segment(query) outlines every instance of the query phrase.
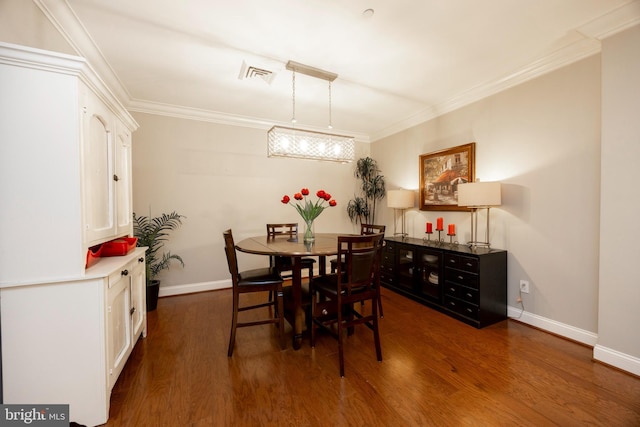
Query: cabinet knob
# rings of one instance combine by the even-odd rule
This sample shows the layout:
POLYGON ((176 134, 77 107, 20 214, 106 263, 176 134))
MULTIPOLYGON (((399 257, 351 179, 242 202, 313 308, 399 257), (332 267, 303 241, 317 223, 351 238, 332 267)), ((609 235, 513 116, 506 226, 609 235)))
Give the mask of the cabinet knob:
POLYGON ((118 180, 119 182, 119 177, 115 174, 113 176, 113 180, 117 182, 118 180))
POLYGON ((141 256, 138 260, 139 263, 143 263, 144 262, 144 258, 142 257, 141 256))
POLYGON ((121 274, 123 276, 128 276, 129 273, 127 269, 126 269, 122 271, 121 274))
POLYGON ((132 315, 136 312, 136 308, 134 307, 133 306, 130 310, 130 315, 132 315))

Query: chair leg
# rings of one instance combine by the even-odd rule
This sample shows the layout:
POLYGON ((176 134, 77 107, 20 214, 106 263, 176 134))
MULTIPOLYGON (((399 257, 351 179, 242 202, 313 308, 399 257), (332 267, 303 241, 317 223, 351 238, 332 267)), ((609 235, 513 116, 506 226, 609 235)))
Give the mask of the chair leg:
POLYGON ((338 337, 339 355, 340 375, 343 379, 344 375, 344 359, 343 336, 343 326, 342 322, 343 322, 342 310, 343 309, 339 308, 337 318, 338 316, 338 324, 337 322, 338 329, 338 337))
POLYGON ((377 360, 380 362, 382 361, 381 344, 380 342, 379 331, 377 307, 378 307, 379 300, 373 302, 372 306, 374 311, 373 316, 373 327, 374 341, 375 343, 377 360))
POLYGON ((311 298, 311 309, 310 336, 310 344, 311 348, 315 348, 315 333, 316 325, 314 320, 316 312, 316 297, 317 299, 316 293, 311 289, 310 288, 311 298))
POLYGON ((382 318, 384 317, 382 305, 382 301, 380 297, 380 295, 378 295, 378 303, 379 313, 379 317, 382 318))
POLYGON ((228 349, 228 357, 232 357, 235 341, 237 326, 238 315, 239 299, 239 295, 234 291, 233 298, 233 303, 232 322, 230 335, 230 339, 228 349))
POLYGON ((281 289, 277 293, 277 302, 278 312, 275 314, 279 317, 279 322, 280 345, 283 350, 286 348, 286 344, 284 328, 284 312, 283 293, 281 289))

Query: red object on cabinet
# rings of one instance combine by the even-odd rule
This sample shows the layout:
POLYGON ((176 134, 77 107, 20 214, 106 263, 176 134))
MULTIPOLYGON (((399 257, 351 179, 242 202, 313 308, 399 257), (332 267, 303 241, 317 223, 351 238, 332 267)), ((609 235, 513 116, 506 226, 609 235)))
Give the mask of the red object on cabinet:
POLYGON ((123 237, 107 242, 102 245, 102 257, 117 256, 121 256, 125 255, 135 248, 137 243, 138 237, 123 237))
POLYGON ((102 254, 102 245, 97 245, 88 249, 87 253, 86 260, 85 268, 89 268, 97 263, 102 254))

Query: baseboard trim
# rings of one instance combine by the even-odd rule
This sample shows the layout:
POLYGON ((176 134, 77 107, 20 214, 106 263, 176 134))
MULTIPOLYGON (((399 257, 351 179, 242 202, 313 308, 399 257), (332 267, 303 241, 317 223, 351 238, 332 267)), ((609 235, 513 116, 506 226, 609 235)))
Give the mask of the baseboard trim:
POLYGON ((597 344, 598 334, 588 331, 550 319, 528 312, 516 307, 508 306, 508 317, 517 320, 521 322, 580 343, 593 347, 597 344))
POLYGON ((598 361, 638 376, 640 376, 640 359, 600 345, 595 345, 593 353, 593 358, 598 361))
POLYGON ((181 285, 167 286, 160 286, 159 297, 173 296, 207 291, 224 289, 233 287, 230 279, 224 280, 181 285))

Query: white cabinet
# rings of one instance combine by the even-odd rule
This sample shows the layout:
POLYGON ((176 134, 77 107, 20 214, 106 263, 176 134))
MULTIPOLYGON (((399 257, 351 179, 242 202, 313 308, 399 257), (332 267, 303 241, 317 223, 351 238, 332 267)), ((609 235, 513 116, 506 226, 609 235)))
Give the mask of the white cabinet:
POLYGON ((91 246, 132 233, 131 135, 138 125, 112 94, 91 71, 82 58, 0 42, 0 172, 0 237, 0 287, 77 277, 84 274, 87 249, 91 246))
POLYGON ((116 200, 114 209, 116 220, 115 236, 131 235, 133 231, 132 215, 133 213, 132 188, 132 142, 131 133, 119 120, 116 124, 115 153, 115 175, 114 180, 116 200))
POLYGON ((108 375, 109 389, 113 387, 135 343, 134 339, 142 333, 146 334, 146 287, 144 257, 141 255, 110 275, 108 280, 107 303, 106 309, 107 317, 107 336, 108 344, 107 349, 108 375))
POLYGON ((2 382, 4 403, 69 403, 71 420, 87 425, 103 424, 108 420, 110 393, 139 336, 146 335, 144 248, 137 248, 127 256, 103 258, 93 267, 85 269, 87 247, 132 233, 131 210, 131 134, 138 126, 98 76, 78 57, 0 42, 0 322, 2 342, 2 382))
POLYGON ((69 403, 71 421, 93 426, 105 423, 108 418, 111 391, 139 337, 146 335, 144 248, 138 248, 126 256, 107 258, 87 270, 87 275, 81 280, 12 287, 0 289, 0 311, 2 315, 2 354, 4 403, 69 403))
MULTIPOLYGON (((132 337, 131 318, 128 311, 130 306, 130 293, 129 278, 121 275, 121 271, 115 272, 115 277, 109 279, 109 288, 107 294, 107 331, 108 347, 107 345, 109 387, 112 387, 125 364, 129 352, 131 348, 132 337)), ((125 266, 122 271, 127 271, 125 266)))
POLYGON ((81 108, 82 114, 82 156, 85 187, 83 191, 84 211, 85 244, 89 247, 99 243, 132 233, 131 154, 131 133, 104 104, 97 95, 82 84, 81 108))

